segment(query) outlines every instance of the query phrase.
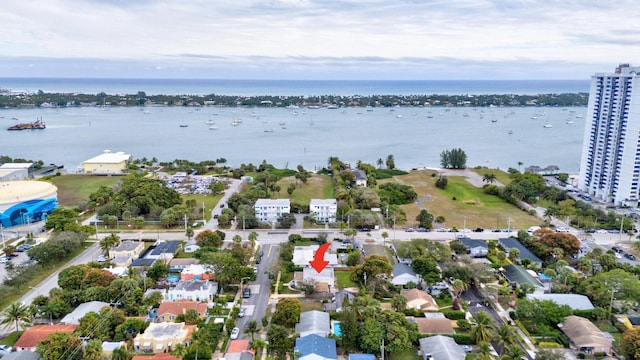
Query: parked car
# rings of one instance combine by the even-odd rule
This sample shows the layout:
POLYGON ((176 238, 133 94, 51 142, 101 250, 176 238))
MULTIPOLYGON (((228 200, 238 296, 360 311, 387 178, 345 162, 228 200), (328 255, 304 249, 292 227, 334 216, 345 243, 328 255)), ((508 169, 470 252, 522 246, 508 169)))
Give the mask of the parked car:
POLYGON ((405 231, 408 232, 414 232, 415 230, 414 228, 410 227, 408 229, 407 227, 405 231))
POLYGON ((231 340, 235 340, 238 339, 240 332, 239 328, 238 327, 234 327, 232 330, 230 337, 231 340))
POLYGON ((7 263, 9 260, 9 258, 7 257, 0 257, 0 264, 5 263, 7 263))
POLYGON ((33 247, 32 245, 27 244, 23 244, 19 246, 18 245, 17 251, 19 252, 23 252, 27 251, 33 247))
POLYGON ((636 260, 636 259, 635 255, 629 253, 625 253, 624 256, 626 258, 630 260, 636 260))
POLYGON ((7 253, 7 256, 10 257, 18 257, 19 255, 19 253, 15 252, 11 253, 7 253))
POLYGON ((476 228, 472 231, 477 232, 484 232, 484 229, 479 227, 477 228, 476 228))
POLYGON ((624 252, 623 249, 617 246, 613 246, 612 249, 614 251, 618 253, 622 253, 624 252))
POLYGON ((423 227, 419 227, 417 230, 417 232, 429 232, 429 229, 423 227))
POLYGON ((461 346, 463 350, 467 353, 471 353, 473 350, 472 346, 468 345, 463 345, 461 346))
POLYGON ((7 355, 13 351, 13 349, 11 346, 7 345, 0 345, 0 356, 3 356, 7 355))
POLYGON ((243 293, 243 298, 250 298, 251 294, 251 292, 250 288, 246 288, 243 293))
POLYGON ((238 316, 239 318, 243 318, 244 317, 246 312, 245 308, 240 308, 239 313, 238 311, 238 316))

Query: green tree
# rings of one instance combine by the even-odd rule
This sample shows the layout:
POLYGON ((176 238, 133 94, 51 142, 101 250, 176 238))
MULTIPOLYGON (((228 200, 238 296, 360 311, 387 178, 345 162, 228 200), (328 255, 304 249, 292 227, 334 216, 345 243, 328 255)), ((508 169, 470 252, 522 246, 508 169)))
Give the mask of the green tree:
POLYGON ((433 226, 433 222, 434 218, 432 214, 429 213, 426 209, 422 209, 418 215, 417 214, 416 219, 419 223, 419 226, 427 229, 431 229, 433 226))
POLYGON ((527 353, 525 352, 523 348, 518 345, 512 344, 508 345, 506 345, 500 358, 502 360, 520 360, 527 357, 527 353))
POLYGON ((104 255, 109 259, 111 258, 109 252, 110 248, 115 246, 119 244, 120 243, 120 239, 115 233, 111 233, 111 234, 107 236, 100 241, 100 247, 104 255))
POLYGON ((446 176, 440 176, 436 181, 435 186, 441 189, 445 189, 448 183, 448 180, 446 176))
POLYGON ((173 348, 171 352, 172 355, 180 359, 182 359, 188 354, 188 350, 187 346, 182 343, 177 343, 173 348))
POLYGON ((621 269, 616 269, 603 273, 599 273, 583 281, 578 285, 577 292, 586 295, 593 301, 594 305, 606 308, 610 308, 610 301, 613 290, 614 297, 619 300, 623 300, 635 302, 640 296, 640 281, 637 276, 621 269))
POLYGON ((459 149, 444 150, 440 155, 440 165, 444 168, 462 169, 466 168, 467 155, 462 149, 458 148, 459 149))
POLYGON ((509 249, 508 257, 509 261, 510 261, 515 264, 519 258, 520 256, 520 250, 516 248, 513 248, 509 249))
POLYGON ((268 350, 271 354, 279 359, 283 359, 291 352, 294 347, 294 341, 290 334, 290 330, 286 327, 275 324, 272 323, 269 327, 267 333, 268 346, 268 350))
POLYGON ((376 354, 380 354, 380 346, 385 335, 384 330, 385 332, 384 326, 377 319, 371 318, 367 318, 361 325, 359 346, 364 352, 376 354))
POLYGON ((131 360, 133 356, 125 347, 121 346, 116 349, 112 352, 111 360, 131 360))
POLYGON ((477 345, 479 345, 479 349, 478 350, 479 354, 477 358, 479 360, 492 360, 495 358, 492 354, 492 350, 493 350, 492 346, 487 342, 482 342, 477 345))
POLYGON ((492 333, 495 327, 493 323, 493 320, 486 312, 482 311, 474 314, 473 318, 476 324, 472 327, 470 335, 473 341, 477 343, 486 342, 491 341, 493 337, 492 333))
POLYGON ((188 227, 185 232, 185 235, 189 240, 194 236, 194 232, 193 228, 189 227, 188 227))
POLYGON ((245 328, 245 332, 249 334, 251 338, 251 341, 254 342, 255 340, 255 334, 259 331, 257 319, 256 321, 255 319, 248 322, 245 328))
POLYGON ((57 360, 61 359, 74 360, 83 360, 82 340, 77 336, 70 333, 57 332, 48 336, 48 338, 40 342, 36 347, 36 352, 41 356, 43 360, 57 360))
POLYGON ((30 317, 28 307, 19 303, 13 303, 2 312, 2 321, 0 322, 4 325, 10 324, 14 324, 16 332, 20 331, 20 327, 25 328, 30 324, 30 317))
POLYGON ((390 154, 391 155, 388 155, 385 163, 388 170, 389 169, 391 170, 395 169, 395 163, 394 156, 390 154))
POLYGON ((398 312, 402 312, 406 309, 407 305, 407 301, 406 297, 401 294, 396 294, 392 299, 391 304, 393 309, 398 312))
POLYGON ((391 275, 392 268, 386 258, 379 255, 374 254, 366 257, 363 264, 354 267, 351 273, 350 277, 352 281, 358 282, 361 284, 365 284, 365 275, 367 279, 373 279, 380 275, 384 275, 389 276, 391 275))
POLYGON ((496 180, 496 175, 491 173, 485 173, 482 178, 483 182, 487 182, 489 184, 493 184, 496 180))
POLYGON ((278 325, 284 326, 290 328, 294 328, 295 324, 300 321, 299 320, 301 309, 301 305, 300 301, 296 298, 281 298, 276 305, 276 309, 272 317, 272 323, 278 325))
POLYGON ((502 349, 502 354, 504 354, 507 346, 515 344, 516 332, 513 326, 507 324, 503 324, 495 330, 495 334, 499 344, 502 349))
POLYGON ((223 240, 220 236, 218 232, 213 231, 209 229, 206 229, 198 234, 195 238, 198 245, 202 247, 208 246, 218 248, 222 246, 223 240))

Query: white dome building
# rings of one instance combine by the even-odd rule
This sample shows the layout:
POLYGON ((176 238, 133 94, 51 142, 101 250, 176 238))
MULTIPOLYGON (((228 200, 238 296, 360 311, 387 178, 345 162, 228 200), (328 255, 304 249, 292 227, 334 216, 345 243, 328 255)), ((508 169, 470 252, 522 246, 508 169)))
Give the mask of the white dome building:
POLYGON ((41 181, 10 181, 8 182, 0 182, 0 224, 5 228, 44 220, 50 212, 58 207, 57 192, 57 187, 49 183, 41 181))

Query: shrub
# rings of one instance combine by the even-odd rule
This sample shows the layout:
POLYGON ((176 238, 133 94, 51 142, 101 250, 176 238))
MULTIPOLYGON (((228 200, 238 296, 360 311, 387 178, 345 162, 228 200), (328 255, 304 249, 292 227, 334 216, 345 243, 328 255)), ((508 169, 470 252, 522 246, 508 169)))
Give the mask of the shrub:
POLYGON ((465 313, 464 311, 456 310, 446 310, 442 311, 443 315, 448 319, 453 320, 460 320, 465 319, 465 313))

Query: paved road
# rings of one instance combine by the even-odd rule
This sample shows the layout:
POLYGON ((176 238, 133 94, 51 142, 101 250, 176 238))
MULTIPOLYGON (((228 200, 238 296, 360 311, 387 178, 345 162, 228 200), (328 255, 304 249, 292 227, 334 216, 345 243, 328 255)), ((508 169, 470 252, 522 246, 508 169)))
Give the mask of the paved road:
POLYGON ((247 285, 251 290, 251 297, 248 299, 244 299, 241 307, 246 309, 246 313, 245 317, 237 319, 236 325, 241 331, 240 339, 244 338, 248 339, 251 337, 243 331, 247 323, 253 320, 257 320, 259 328, 263 326, 261 320, 265 313, 269 302, 271 292, 270 287, 270 280, 268 274, 272 266, 277 263, 280 251, 279 245, 263 245, 263 250, 264 254, 261 263, 257 265, 258 269, 256 280, 247 285))

